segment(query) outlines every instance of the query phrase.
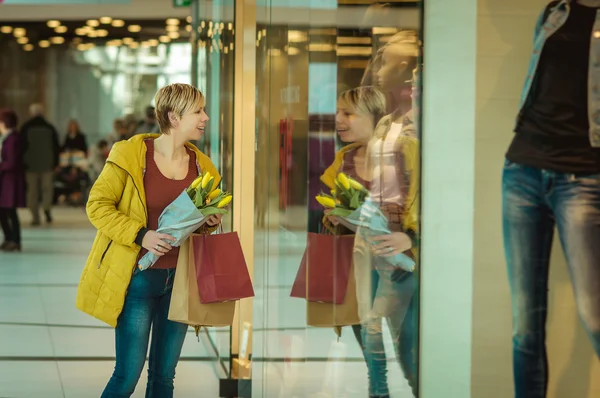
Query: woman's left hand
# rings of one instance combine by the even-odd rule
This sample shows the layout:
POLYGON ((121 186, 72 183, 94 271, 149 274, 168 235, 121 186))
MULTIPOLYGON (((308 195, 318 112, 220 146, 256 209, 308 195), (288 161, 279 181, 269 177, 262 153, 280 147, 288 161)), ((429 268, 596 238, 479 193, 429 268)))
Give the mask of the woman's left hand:
POLYGON ((210 216, 206 223, 209 227, 213 227, 216 226, 221 223, 221 220, 223 215, 221 214, 216 214, 210 216))
POLYGON ((400 232, 395 232, 390 234, 372 237, 370 240, 371 243, 377 243, 372 246, 372 252, 374 256, 391 257, 403 253, 412 248, 412 240, 407 234, 400 232))

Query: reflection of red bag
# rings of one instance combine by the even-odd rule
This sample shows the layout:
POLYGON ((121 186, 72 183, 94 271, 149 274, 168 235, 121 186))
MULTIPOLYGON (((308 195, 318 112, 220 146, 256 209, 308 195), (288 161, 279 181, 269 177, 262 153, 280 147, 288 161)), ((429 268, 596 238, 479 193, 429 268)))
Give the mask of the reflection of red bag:
POLYGON ((304 298, 308 301, 329 303, 342 304, 346 295, 352 262, 354 239, 354 235, 328 235, 309 233, 307 246, 290 295, 291 297, 304 298))
POLYGON ((233 301, 254 296, 254 291, 237 233, 231 233, 210 235, 192 236, 191 243, 194 249, 197 282, 200 300, 203 304, 233 301))

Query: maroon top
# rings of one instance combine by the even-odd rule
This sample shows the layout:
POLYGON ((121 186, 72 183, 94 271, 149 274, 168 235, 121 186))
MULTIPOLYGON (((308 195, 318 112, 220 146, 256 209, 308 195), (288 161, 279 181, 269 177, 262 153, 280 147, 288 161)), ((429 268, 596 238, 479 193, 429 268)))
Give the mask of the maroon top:
MULTIPOLYGON (((148 223, 147 228, 150 230, 157 230, 158 226, 158 220, 164 209, 178 197, 198 176, 198 169, 196 163, 196 157, 194 152, 186 148, 189 155, 188 175, 182 180, 172 180, 164 176, 159 169, 154 160, 154 140, 145 140, 147 148, 146 157, 146 171, 144 177, 144 185, 146 193, 146 202, 148 213, 148 223)), ((151 267, 154 269, 171 269, 176 268, 179 251, 179 247, 175 247, 163 256, 151 267)), ((148 252, 145 248, 140 253, 140 258, 148 252)))
POLYGON ((358 182, 362 185, 368 190, 370 189, 370 182, 365 180, 359 176, 356 170, 356 166, 354 158, 358 149, 359 148, 354 149, 349 151, 344 154, 343 161, 340 171, 347 175, 358 182))

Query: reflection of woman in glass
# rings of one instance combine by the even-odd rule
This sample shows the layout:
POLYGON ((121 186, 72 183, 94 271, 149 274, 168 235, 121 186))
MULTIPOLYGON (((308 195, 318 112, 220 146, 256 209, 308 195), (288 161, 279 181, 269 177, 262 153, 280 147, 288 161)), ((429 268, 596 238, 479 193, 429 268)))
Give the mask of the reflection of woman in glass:
POLYGON ((417 382, 415 313, 417 306, 415 291, 417 286, 414 275, 388 264, 384 258, 403 253, 415 259, 418 227, 419 144, 411 110, 411 85, 419 51, 418 38, 414 32, 401 32, 391 38, 379 52, 367 72, 365 80, 376 78, 378 84, 388 95, 388 111, 392 112, 379 122, 368 150, 368 165, 372 176, 370 188, 371 194, 370 200, 379 207, 387 218, 391 234, 366 240, 361 228, 357 232, 355 255, 355 267, 360 318, 363 325, 362 335, 369 372, 371 397, 389 397, 385 366, 386 360, 382 342, 382 318, 386 318, 398 360, 411 388, 416 396, 417 382), (371 277, 373 268, 378 273, 378 283, 374 284, 371 277))

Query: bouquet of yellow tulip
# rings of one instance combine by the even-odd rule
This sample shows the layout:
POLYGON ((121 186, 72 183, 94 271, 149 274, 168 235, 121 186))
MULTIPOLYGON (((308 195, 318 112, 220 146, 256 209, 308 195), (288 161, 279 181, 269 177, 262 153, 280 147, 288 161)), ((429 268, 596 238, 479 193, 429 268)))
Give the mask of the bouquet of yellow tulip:
POLYGON ((317 201, 326 208, 331 209, 328 215, 342 217, 347 217, 360 207, 365 201, 370 192, 357 181, 349 177, 343 173, 339 173, 335 180, 335 187, 331 192, 331 196, 323 193, 315 197, 317 201))
MULTIPOLYGON (((170 243, 172 247, 178 247, 193 233, 203 226, 211 215, 229 213, 225 208, 232 200, 232 195, 221 190, 215 182, 215 177, 207 173, 201 175, 167 207, 160 215, 157 232, 173 236, 177 241, 170 243)), ((142 270, 151 267, 159 258, 149 251, 139 260, 138 267, 142 270)))
POLYGON ((200 210, 204 216, 209 216, 215 214, 227 214, 227 210, 223 209, 232 201, 232 195, 219 189, 214 183, 214 177, 207 173, 198 177, 190 186, 186 191, 188 196, 193 202, 196 208, 200 210))

